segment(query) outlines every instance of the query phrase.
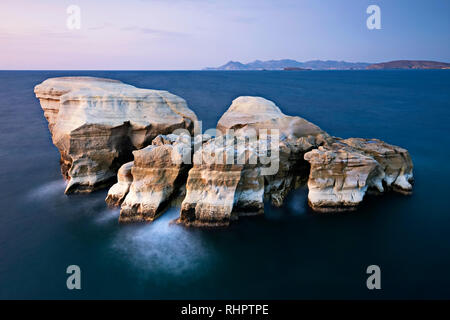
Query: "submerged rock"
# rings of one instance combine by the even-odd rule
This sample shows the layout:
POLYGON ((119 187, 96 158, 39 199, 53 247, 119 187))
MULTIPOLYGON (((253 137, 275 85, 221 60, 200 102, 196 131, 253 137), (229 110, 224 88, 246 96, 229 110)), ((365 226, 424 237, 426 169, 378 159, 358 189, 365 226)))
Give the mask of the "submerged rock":
POLYGON ((88 192, 109 185, 115 180, 116 174, 121 165, 132 160, 132 151, 147 146, 159 134, 168 134, 179 128, 192 131, 197 118, 193 111, 188 108, 185 100, 166 91, 142 89, 115 80, 87 77, 63 77, 49 79, 36 86, 34 91, 41 104, 45 116, 48 121, 53 142, 60 152, 62 174, 68 181, 65 193, 88 192))

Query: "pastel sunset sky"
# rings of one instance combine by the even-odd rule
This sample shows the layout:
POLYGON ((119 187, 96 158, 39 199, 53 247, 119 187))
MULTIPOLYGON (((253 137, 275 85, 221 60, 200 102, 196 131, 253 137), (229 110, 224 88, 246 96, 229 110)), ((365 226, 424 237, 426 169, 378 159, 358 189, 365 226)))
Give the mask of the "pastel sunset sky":
POLYGON ((209 66, 219 66, 230 60, 237 60, 245 63, 258 59, 263 60, 291 58, 300 61, 320 59, 372 62, 406 59, 432 60, 450 62, 450 0, 415 1, 411 0, 296 0, 251 0, 130 0, 126 1, 108 0, 1 0, 0 5, 0 69, 74 69, 154 70, 199 69, 209 66), (367 7, 376 3, 381 9, 381 30, 370 30, 366 27, 367 7), (72 30, 67 27, 67 8, 71 5, 77 5, 81 10, 81 28, 72 30))

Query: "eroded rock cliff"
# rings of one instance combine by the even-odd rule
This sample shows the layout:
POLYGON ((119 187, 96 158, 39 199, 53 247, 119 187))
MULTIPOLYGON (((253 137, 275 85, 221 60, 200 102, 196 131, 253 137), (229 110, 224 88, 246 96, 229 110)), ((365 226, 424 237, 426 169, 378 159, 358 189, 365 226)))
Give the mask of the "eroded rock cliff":
POLYGON ((142 89, 113 80, 88 77, 64 77, 48 79, 35 87, 35 93, 40 102, 46 118, 48 120, 53 142, 60 152, 62 174, 68 181, 65 193, 80 192, 88 192, 111 184, 115 179, 116 174, 121 165, 132 160, 132 151, 147 146, 159 134, 168 134, 179 128, 192 130, 197 118, 193 111, 188 108, 185 100, 166 91, 142 89))
POLYGON ((169 203, 177 194, 180 187, 185 183, 191 160, 191 151, 192 145, 190 136, 169 134, 170 135, 158 135, 152 142, 152 144, 142 149, 133 152, 134 157, 134 161, 125 165, 119 170, 119 174, 123 171, 130 169, 130 175, 125 181, 119 177, 118 182, 110 190, 106 199, 107 203, 114 205, 121 204, 120 219, 121 222, 129 222, 152 221, 160 215, 169 203), (115 200, 120 198, 122 201, 115 200))
POLYGON ((254 161, 248 161, 252 157, 257 160, 258 146, 259 142, 255 141, 237 148, 235 144, 234 136, 224 135, 210 140, 203 144, 202 148, 194 154, 194 166, 189 172, 186 187, 186 196, 182 203, 180 217, 178 222, 188 226, 227 226, 231 220, 235 220, 241 215, 255 215, 263 212, 264 178, 261 174, 261 166, 254 161))
POLYGON ((235 99, 229 109, 218 122, 217 129, 222 135, 206 143, 194 156, 194 167, 190 170, 186 188, 186 197, 183 202, 179 221, 187 225, 215 226, 228 225, 230 221, 242 215, 254 215, 263 213, 263 199, 271 200, 273 205, 280 206, 291 189, 306 181, 309 171, 309 165, 303 158, 306 152, 332 140, 328 134, 315 125, 299 117, 286 116, 273 102, 260 97, 240 97, 235 99), (195 158, 207 159, 212 154, 221 161, 201 161, 196 164, 195 158), (226 155, 233 155, 234 161, 226 161, 226 155))
POLYGON ((308 186, 308 202, 313 210, 321 212, 355 210, 368 192, 379 193, 392 191, 408 194, 412 192, 413 164, 408 151, 376 139, 351 138, 347 139, 335 138, 303 118, 285 115, 273 102, 260 97, 238 97, 218 121, 216 135, 193 135, 197 119, 184 100, 166 91, 140 89, 115 80, 85 77, 50 78, 35 87, 55 145, 60 150, 62 174, 68 180, 66 192, 89 192, 109 184, 117 178, 117 183, 109 190, 106 202, 111 206, 121 206, 120 222, 154 221, 185 186, 186 191, 178 222, 188 226, 224 226, 244 215, 255 215, 264 213, 264 201, 270 200, 273 206, 281 206, 290 190, 304 184, 308 186))
POLYGON ((335 142, 320 147, 305 154, 305 158, 311 165, 308 183, 308 201, 313 210, 322 212, 355 210, 362 201, 368 191, 380 193, 391 190, 405 194, 409 194, 412 190, 413 175, 412 171, 413 167, 409 153, 404 149, 376 139, 370 139, 352 138, 343 140, 336 138, 335 142))

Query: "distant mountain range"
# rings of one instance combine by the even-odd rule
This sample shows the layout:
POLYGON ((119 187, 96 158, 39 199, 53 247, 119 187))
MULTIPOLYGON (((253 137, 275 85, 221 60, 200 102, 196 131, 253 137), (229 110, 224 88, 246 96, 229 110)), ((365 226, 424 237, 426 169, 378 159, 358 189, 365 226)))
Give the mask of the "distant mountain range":
POLYGON ((296 68, 318 70, 329 70, 333 69, 337 70, 364 69, 371 64, 369 63, 354 63, 342 61, 337 61, 329 60, 325 61, 319 60, 315 60, 304 62, 299 62, 295 60, 287 59, 281 60, 272 60, 266 61, 256 60, 246 64, 236 61, 231 61, 217 68, 207 68, 204 70, 282 70, 286 68, 296 68))
POLYGON ((281 60, 270 60, 266 61, 256 60, 246 64, 236 61, 231 61, 221 66, 213 68, 205 68, 205 70, 279 70, 354 70, 377 69, 445 69, 450 68, 450 64, 448 63, 429 61, 401 60, 374 64, 363 62, 352 62, 329 60, 314 60, 303 62, 290 59, 283 59, 281 60))

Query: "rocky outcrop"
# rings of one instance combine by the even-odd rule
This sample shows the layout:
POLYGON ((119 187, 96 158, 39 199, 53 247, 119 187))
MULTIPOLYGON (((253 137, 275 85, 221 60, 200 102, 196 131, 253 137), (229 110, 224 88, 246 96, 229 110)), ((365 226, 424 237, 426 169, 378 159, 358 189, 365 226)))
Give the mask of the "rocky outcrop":
POLYGON ((131 161, 121 166, 117 174, 117 178, 118 182, 109 189, 107 197, 105 201, 109 205, 107 206, 113 207, 120 206, 124 199, 127 194, 128 194, 130 186, 133 180, 133 176, 132 175, 131 170, 135 162, 131 161))
POLYGON ((383 184, 384 188, 405 194, 409 194, 412 192, 413 174, 413 164, 409 153, 406 149, 396 146, 388 144, 380 140, 376 139, 349 138, 341 141, 368 156, 373 157, 381 166, 384 172, 383 184))
POLYGON ((229 155, 234 155, 234 159, 245 158, 245 162, 210 161, 194 163, 194 167, 190 170, 186 188, 186 197, 182 204, 179 222, 191 226, 225 226, 242 215, 262 214, 264 199, 268 199, 276 206, 281 206, 289 191, 305 182, 309 188, 308 201, 313 210, 323 212, 355 210, 362 201, 367 192, 381 193, 392 190, 408 194, 412 188, 412 161, 406 150, 375 139, 363 139, 357 138, 343 139, 332 137, 315 125, 301 118, 284 115, 277 106, 270 101, 257 97, 241 97, 236 99, 219 121, 217 127, 222 135, 207 142, 194 156, 194 161, 197 157, 209 159, 210 155, 220 158, 229 155), (260 160, 268 155, 267 151, 272 141, 277 143, 276 149, 270 151, 270 162, 260 160), (238 143, 239 139, 247 139, 244 145, 238 143), (277 170, 268 171, 274 164, 277 170), (254 134, 258 139, 248 139, 254 134), (251 162, 251 158, 259 160, 251 162))
POLYGON ((249 163, 249 158, 256 155, 258 150, 256 141, 240 148, 236 148, 234 136, 224 135, 207 141, 194 155, 194 166, 189 172, 186 187, 186 196, 182 203, 180 217, 178 222, 188 226, 227 226, 231 220, 235 220, 241 215, 255 215, 263 212, 264 179, 261 175, 261 168, 256 164, 249 163))
POLYGON ((197 118, 187 106, 185 100, 166 91, 142 89, 113 80, 88 77, 64 77, 48 79, 35 87, 35 93, 40 102, 51 131, 53 143, 60 150, 62 175, 68 180, 65 193, 80 192, 88 192, 111 184, 116 178, 116 174, 121 165, 132 160, 132 151, 146 147, 159 134, 168 134, 179 128, 191 131, 197 118))
POLYGON ((265 197, 270 200, 274 206, 281 206, 286 196, 291 189, 306 181, 305 179, 309 171, 309 166, 303 157, 305 153, 325 143, 332 141, 331 137, 319 127, 300 117, 285 115, 272 101, 259 97, 240 97, 235 99, 230 107, 219 120, 217 129, 222 132, 232 132, 237 136, 249 137, 255 134, 260 140, 264 140, 264 134, 273 135, 278 144, 277 152, 272 157, 271 162, 279 167, 271 174, 264 175, 265 185, 265 197))
POLYGON ((271 101, 258 97, 240 97, 235 99, 229 109, 218 122, 217 129, 222 135, 204 144, 202 149, 194 154, 194 167, 190 170, 186 188, 186 197, 182 204, 179 222, 189 225, 202 226, 217 226, 228 225, 230 221, 242 215, 253 215, 263 213, 263 202, 265 198, 271 200, 274 205, 281 206, 288 192, 307 177, 309 164, 302 158, 306 152, 332 139, 329 135, 313 124, 299 117, 287 116, 271 101), (211 154, 222 159, 221 161, 195 161, 199 158, 208 159, 211 154), (225 161, 226 155, 233 155, 234 161, 225 161))
MULTIPOLYGON (((147 221, 152 221, 160 215, 181 186, 185 183, 191 160, 191 151, 192 145, 190 140, 190 136, 180 136, 171 134, 169 135, 159 135, 153 140, 152 144, 142 149, 133 152, 134 158, 131 167, 132 182, 121 206, 120 216, 119 221, 124 222, 147 221)), ((111 188, 109 194, 113 194, 118 189, 124 190, 126 188, 120 187, 121 180, 111 188)))
POLYGON ((349 138, 345 139, 333 137, 305 119, 286 115, 272 102, 260 97, 238 97, 217 123, 217 135, 199 135, 191 140, 197 118, 183 99, 165 91, 140 89, 115 80, 85 77, 50 78, 35 87, 55 145, 61 153, 61 171, 68 181, 66 192, 89 192, 108 185, 117 179, 117 183, 109 190, 106 200, 109 206, 121 206, 120 222, 152 221, 159 216, 185 185, 186 192, 178 222, 188 226, 224 226, 244 215, 255 215, 264 213, 264 201, 271 201, 272 205, 281 206, 290 190, 306 183, 309 189, 308 201, 313 210, 321 212, 351 210, 356 209, 368 192, 380 193, 392 191, 408 194, 412 192, 413 166, 408 150, 374 139, 349 138), (181 128, 184 134, 172 134, 181 128))
POLYGON ((412 189, 412 162, 408 152, 402 148, 390 145, 377 139, 369 139, 352 138, 344 140, 338 138, 334 143, 320 147, 305 154, 305 158, 311 165, 308 183, 308 201, 313 210, 322 212, 355 210, 362 201, 365 195, 369 191, 381 193, 391 189, 403 193, 410 193, 412 189))
POLYGON ((308 201, 310 205, 314 210, 324 212, 350 210, 355 209, 363 199, 366 192, 369 187, 377 187, 382 191, 381 181, 384 175, 382 169, 376 160, 340 143, 334 143, 329 146, 322 146, 305 154, 305 158, 311 165, 308 183, 308 201))

